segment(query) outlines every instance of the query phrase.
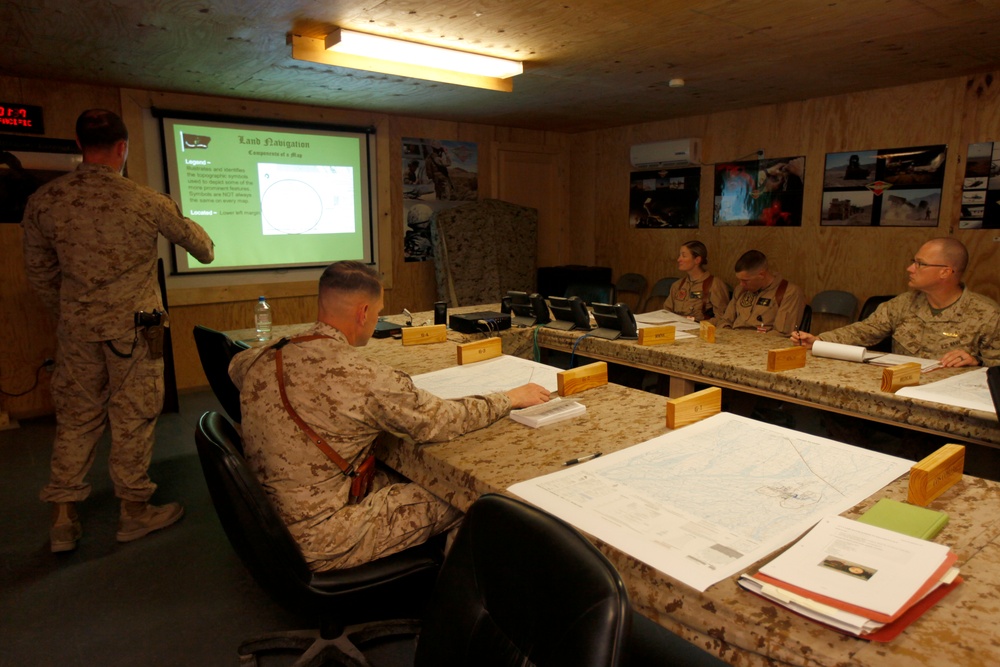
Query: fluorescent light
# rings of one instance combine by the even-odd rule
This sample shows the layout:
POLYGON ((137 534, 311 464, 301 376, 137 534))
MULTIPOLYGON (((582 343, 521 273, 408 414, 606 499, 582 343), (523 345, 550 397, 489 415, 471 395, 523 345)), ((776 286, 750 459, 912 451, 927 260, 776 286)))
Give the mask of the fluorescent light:
POLYGON ((292 35, 293 58, 337 66, 505 91, 512 90, 511 77, 524 72, 521 62, 340 29, 337 29, 323 40, 292 35))

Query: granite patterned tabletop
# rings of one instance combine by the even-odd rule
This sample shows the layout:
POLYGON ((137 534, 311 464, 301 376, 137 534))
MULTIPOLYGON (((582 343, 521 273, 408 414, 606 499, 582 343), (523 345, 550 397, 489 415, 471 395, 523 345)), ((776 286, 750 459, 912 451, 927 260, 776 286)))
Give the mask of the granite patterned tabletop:
MULTIPOLYGON (((668 345, 644 346, 621 340, 611 341, 589 336, 578 342, 583 332, 568 332, 542 327, 537 331, 537 342, 542 347, 570 352, 576 344, 576 354, 654 371, 686 379, 757 394, 869 419, 926 431, 962 440, 996 447, 1000 445, 1000 427, 995 414, 899 396, 881 390, 882 368, 872 365, 815 357, 808 353, 805 367, 779 372, 767 372, 767 350, 791 347, 789 339, 775 334, 761 334, 747 330, 718 330, 714 345, 698 339, 684 339, 668 345)), ((922 375, 921 384, 937 381, 969 369, 940 369, 922 375)), ((534 331, 521 329, 503 333, 505 337, 535 337, 534 331)))
MULTIPOLYGON (((621 572, 634 606, 656 622, 734 665, 860 666, 938 667, 942 665, 995 666, 1000 659, 1000 484, 967 476, 930 506, 948 512, 951 523, 934 539, 957 552, 965 582, 889 644, 877 644, 849 637, 797 616, 741 589, 733 576, 701 593, 600 541, 594 540, 621 572)), ((389 438, 379 448, 385 462, 463 510, 484 492, 504 492, 512 484, 561 469, 565 460, 599 451, 607 454, 665 433, 665 398, 611 384, 572 396, 588 407, 584 416, 546 428, 532 429, 507 419, 447 443, 421 445, 389 438)), ((805 368, 779 373, 766 372, 766 350, 785 346, 781 337, 723 331, 714 347, 694 340, 653 348, 587 338, 580 345, 577 353, 631 360, 638 365, 676 368, 698 378, 712 373, 735 383, 774 392, 798 392, 810 402, 845 400, 877 402, 877 410, 911 420, 919 408, 899 406, 904 400, 877 391, 881 368, 810 358, 805 368)), ((456 344, 476 338, 450 332, 448 342, 405 347, 395 339, 372 340, 365 349, 372 357, 416 375, 455 364, 456 344)), ((533 352, 534 330, 503 332, 504 353, 527 357, 533 352)), ((905 475, 845 514, 855 517, 882 497, 906 500, 905 475)), ((537 344, 559 348, 579 335, 539 330, 537 344)), ((991 420, 955 410, 983 428, 991 420)))
MULTIPOLYGON (((952 520, 934 540, 950 546, 958 555, 965 582, 890 644, 877 644, 839 634, 764 601, 739 587, 734 576, 701 593, 595 539, 622 574, 634 605, 648 617, 734 665, 797 665, 801 666, 882 665, 936 667, 943 665, 1000 665, 1000 484, 967 476, 930 506, 947 512, 952 520)), ((584 416, 546 428, 532 429, 507 419, 447 443, 420 445, 398 441, 384 442, 380 452, 388 464, 463 510, 485 492, 503 492, 514 483, 559 470, 565 460, 595 452, 610 453, 665 433, 665 398, 611 384, 572 396, 588 407, 584 416)), ((403 348, 395 341, 375 341, 367 348, 374 357, 412 372, 426 372, 455 363, 453 342, 403 348)), ((906 500, 905 476, 846 513, 854 517, 882 497, 906 500)))

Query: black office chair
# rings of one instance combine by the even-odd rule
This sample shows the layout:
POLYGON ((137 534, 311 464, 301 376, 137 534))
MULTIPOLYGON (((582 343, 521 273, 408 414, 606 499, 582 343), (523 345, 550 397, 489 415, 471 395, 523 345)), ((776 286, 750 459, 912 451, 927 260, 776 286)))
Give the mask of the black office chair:
POLYGON ((652 287, 649 295, 646 299, 642 308, 642 312, 649 312, 651 304, 656 308, 660 308, 668 295, 672 284, 678 280, 678 277, 666 277, 658 280, 652 287))
POLYGON ((441 571, 425 617, 415 656, 415 667, 495 667, 530 664, 539 667, 607 667, 622 664, 630 634, 632 613, 620 574, 585 537, 560 519, 517 500, 497 495, 484 495, 470 509, 441 571))
POLYGON ((603 284, 599 283, 576 283, 568 286, 565 293, 565 297, 577 296, 589 306, 594 302, 615 304, 616 295, 615 285, 610 283, 603 284))
POLYGON ((807 303, 804 308, 802 317, 798 326, 799 331, 809 332, 811 327, 812 315, 812 307, 807 303))
POLYGON ((419 616, 423 602, 432 587, 442 559, 440 539, 358 567, 319 573, 311 572, 297 545, 240 453, 240 439, 233 426, 218 412, 206 412, 199 420, 195 438, 202 467, 217 514, 233 547, 258 584, 275 599, 295 612, 313 614, 318 620, 318 629, 276 633, 246 641, 238 649, 242 665, 256 665, 256 653, 291 649, 305 652, 294 665, 299 666, 324 664, 330 660, 353 667, 367 664, 356 646, 386 636, 416 634, 419 623, 405 620, 383 621, 347 626, 346 622, 358 623, 403 612, 411 616, 419 616))
POLYGON ((636 273, 626 273, 621 275, 615 284, 616 296, 616 300, 625 302, 633 312, 639 312, 639 309, 642 304, 647 284, 647 280, 643 275, 636 273))
MULTIPOLYGON (((873 313, 879 305, 894 298, 897 295, 875 295, 867 298, 862 307, 858 317, 859 321, 864 320, 873 313)), ((874 351, 884 352, 888 353, 892 351, 892 341, 891 336, 868 348, 874 351)))
POLYGON ((223 333, 201 325, 196 325, 193 332, 196 345, 202 366, 213 392, 229 417, 235 422, 241 423, 240 396, 228 373, 229 362, 236 353, 249 348, 247 344, 240 341, 234 341, 223 333))
POLYGON ((858 319, 860 321, 865 319, 873 313, 879 305, 894 298, 897 295, 875 295, 867 298, 862 306, 858 319))

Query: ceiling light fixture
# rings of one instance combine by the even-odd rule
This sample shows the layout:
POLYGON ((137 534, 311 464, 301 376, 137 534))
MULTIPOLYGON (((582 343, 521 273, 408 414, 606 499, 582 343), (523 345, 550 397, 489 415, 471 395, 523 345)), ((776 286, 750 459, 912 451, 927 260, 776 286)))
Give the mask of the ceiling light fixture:
POLYGON ((323 40, 292 34, 292 56, 296 59, 337 66, 509 92, 513 89, 511 77, 524 72, 521 62, 341 29, 336 29, 323 40))

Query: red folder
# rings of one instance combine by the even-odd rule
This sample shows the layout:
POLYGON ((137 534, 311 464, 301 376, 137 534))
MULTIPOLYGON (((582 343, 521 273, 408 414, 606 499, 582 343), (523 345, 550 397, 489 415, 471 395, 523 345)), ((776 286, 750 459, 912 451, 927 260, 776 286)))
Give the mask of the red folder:
POLYGON ((957 560, 957 554, 950 551, 944 561, 901 608, 891 615, 884 614, 817 593, 813 591, 789 584, 759 572, 753 575, 756 579, 797 594, 842 610, 857 614, 881 623, 890 623, 899 618, 934 587, 957 560))

